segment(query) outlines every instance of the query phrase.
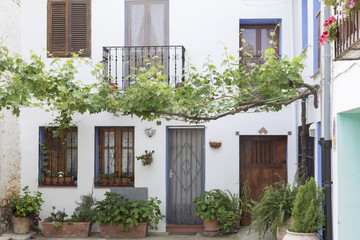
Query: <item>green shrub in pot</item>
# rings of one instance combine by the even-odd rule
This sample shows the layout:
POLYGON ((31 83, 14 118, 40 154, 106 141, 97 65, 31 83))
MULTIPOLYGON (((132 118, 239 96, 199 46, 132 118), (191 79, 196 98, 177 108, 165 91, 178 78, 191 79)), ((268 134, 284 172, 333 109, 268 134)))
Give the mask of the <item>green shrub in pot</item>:
POLYGON ((305 185, 300 186, 298 191, 294 202, 294 206, 292 210, 292 215, 294 222, 292 226, 289 230, 293 232, 302 233, 316 233, 321 229, 324 224, 324 214, 322 206, 324 199, 324 194, 321 188, 317 184, 313 178, 306 181, 305 185))
POLYGON ((231 205, 231 200, 227 197, 224 195, 223 191, 222 191, 218 189, 214 189, 214 190, 204 192, 198 196, 193 200, 193 203, 196 204, 195 215, 207 221, 211 220, 215 220, 215 219, 222 211, 226 210, 227 206, 231 205))
POLYGON ((255 226, 255 230, 259 232, 259 237, 265 237, 265 234, 270 230, 273 234, 274 238, 276 234, 277 228, 282 226, 286 224, 286 222, 291 216, 293 205, 297 191, 297 187, 292 189, 290 185, 283 182, 279 182, 272 185, 270 185, 264 188, 263 197, 257 202, 253 200, 253 205, 250 211, 252 215, 252 219, 250 229, 255 226))
POLYGON ((119 225, 120 229, 127 231, 129 226, 136 226, 140 223, 147 223, 150 229, 157 229, 157 226, 160 220, 162 220, 165 216, 161 214, 159 204, 160 206, 161 201, 156 198, 152 198, 147 201, 130 201, 124 197, 116 193, 106 192, 104 200, 98 201, 95 204, 93 220, 97 222, 102 225, 119 225))

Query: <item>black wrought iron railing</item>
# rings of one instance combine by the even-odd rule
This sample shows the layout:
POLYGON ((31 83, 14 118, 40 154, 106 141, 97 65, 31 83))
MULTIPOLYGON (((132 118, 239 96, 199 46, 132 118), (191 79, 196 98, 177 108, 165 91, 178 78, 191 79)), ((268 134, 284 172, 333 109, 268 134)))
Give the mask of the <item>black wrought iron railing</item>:
POLYGON ((131 84, 130 74, 135 74, 142 67, 152 66, 156 65, 163 67, 162 71, 167 76, 165 80, 172 86, 176 87, 176 84, 183 81, 185 60, 185 47, 178 45, 174 46, 121 46, 103 47, 103 61, 105 80, 116 85, 119 90, 124 90, 131 84))
POLYGON ((337 20, 338 24, 337 35, 336 40, 334 45, 335 49, 335 60, 349 60, 360 59, 360 53, 359 49, 360 39, 360 15, 359 11, 352 13, 348 16, 344 17, 340 9, 341 8, 335 8, 335 15, 339 15, 337 20))

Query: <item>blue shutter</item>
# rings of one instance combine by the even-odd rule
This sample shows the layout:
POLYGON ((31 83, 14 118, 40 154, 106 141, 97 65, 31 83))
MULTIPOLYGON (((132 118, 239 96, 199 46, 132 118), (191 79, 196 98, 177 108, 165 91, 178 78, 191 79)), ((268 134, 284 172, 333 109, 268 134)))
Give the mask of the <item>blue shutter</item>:
POLYGON ((94 177, 95 175, 95 181, 98 181, 99 165, 99 127, 95 127, 95 172, 94 177))
POLYGON ((43 164, 44 158, 41 152, 41 147, 40 143, 45 144, 45 127, 40 127, 39 130, 39 168, 38 179, 38 183, 40 186, 42 182, 42 178, 43 164))

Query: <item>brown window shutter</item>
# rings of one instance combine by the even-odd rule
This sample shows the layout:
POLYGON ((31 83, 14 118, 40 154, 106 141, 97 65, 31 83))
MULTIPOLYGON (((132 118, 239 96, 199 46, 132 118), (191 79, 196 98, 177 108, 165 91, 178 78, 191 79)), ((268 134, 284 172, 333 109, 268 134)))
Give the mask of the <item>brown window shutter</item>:
POLYGON ((68 47, 68 40, 67 35, 68 37, 67 31, 68 33, 67 24, 67 2, 49 2, 48 9, 48 51, 54 56, 66 56, 68 47))
POLYGON ((70 37, 69 42, 69 51, 72 52, 77 53, 82 50, 81 56, 90 56, 90 5, 89 1, 75 1, 70 3, 69 16, 70 21, 69 22, 70 37))

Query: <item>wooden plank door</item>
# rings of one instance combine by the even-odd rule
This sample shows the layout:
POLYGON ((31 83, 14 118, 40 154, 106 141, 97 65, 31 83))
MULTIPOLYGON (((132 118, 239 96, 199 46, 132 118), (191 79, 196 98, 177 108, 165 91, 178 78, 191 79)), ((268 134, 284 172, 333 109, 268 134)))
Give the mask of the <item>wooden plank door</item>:
POLYGON ((195 216, 195 205, 192 203, 193 199, 204 191, 204 128, 190 129, 176 128, 168 130, 168 167, 167 171, 168 175, 167 198, 167 224, 175 224, 198 225, 202 225, 202 219, 195 216))
POLYGON ((258 201, 261 199, 264 187, 265 187, 276 182, 283 181, 287 182, 287 136, 240 136, 240 182, 247 180, 253 192, 253 200, 258 201))

